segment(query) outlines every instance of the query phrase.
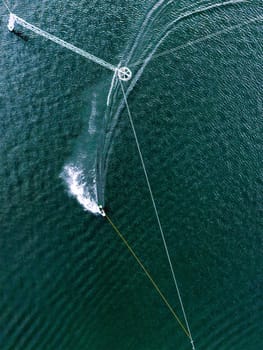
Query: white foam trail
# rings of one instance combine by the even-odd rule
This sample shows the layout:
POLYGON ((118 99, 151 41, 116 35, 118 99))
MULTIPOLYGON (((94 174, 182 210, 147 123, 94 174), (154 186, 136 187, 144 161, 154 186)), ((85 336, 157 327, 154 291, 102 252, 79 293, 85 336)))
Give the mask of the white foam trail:
POLYGON ((96 131, 96 126, 95 122, 97 115, 97 94, 94 92, 92 96, 91 107, 91 112, 90 116, 89 123, 88 131, 90 135, 93 135, 96 131))
MULTIPOLYGON (((199 8, 193 10, 187 11, 178 16, 176 19, 169 23, 167 25, 160 33, 159 36, 160 38, 155 47, 159 47, 166 39, 175 29, 175 24, 194 15, 204 13, 210 10, 214 9, 231 5, 234 5, 247 2, 247 0, 230 0, 223 2, 214 4, 207 6, 203 6, 199 8)), ((130 67, 137 65, 140 61, 140 63, 144 60, 140 60, 132 64, 129 64, 130 67)), ((193 6, 190 6, 186 8, 189 9, 193 6)), ((156 51, 156 48, 153 49, 156 51)))
MULTIPOLYGON (((254 22, 261 21, 263 20, 263 16, 259 16, 259 17, 252 18, 252 19, 236 25, 233 25, 225 29, 209 34, 197 39, 178 46, 168 50, 166 50, 158 54, 154 55, 151 59, 155 59, 166 55, 186 48, 210 39, 229 32, 234 30, 245 26, 250 24, 254 22)), ((146 60, 142 60, 134 63, 129 66, 131 67, 136 66, 141 64, 146 60)))
MULTIPOLYGON (((129 51, 129 53, 126 59, 127 63, 130 60, 134 53, 134 52, 138 47, 139 42, 143 41, 144 37, 148 34, 149 30, 150 32, 152 31, 152 27, 151 25, 147 27, 148 23, 153 23, 161 14, 167 7, 173 4, 174 4, 174 0, 166 1, 166 2, 163 0, 159 0, 147 14, 147 15, 144 21, 132 47, 129 51)), ((200 5, 204 2, 208 1, 206 0, 200 0, 202 1, 187 6, 179 10, 184 13, 185 10, 188 10, 195 6, 200 5)), ((231 1, 235 1, 237 0, 233 0, 231 1)))
MULTIPOLYGON (((130 50, 128 57, 127 56, 126 60, 129 61, 133 55, 135 49, 137 48, 138 44, 138 43, 141 39, 141 37, 145 35, 145 29, 147 25, 150 20, 153 20, 152 15, 153 17, 154 12, 158 10, 164 2, 164 0, 159 0, 148 13, 143 23, 135 41, 131 49, 130 50)), ((168 4, 164 6, 166 7, 168 4)), ((170 0, 169 3, 171 2, 170 0)))
MULTIPOLYGON (((117 69, 114 74, 112 79, 111 84, 107 98, 107 106, 111 105, 110 104, 111 95, 116 82, 116 77, 117 69)), ((120 64, 119 64, 117 68, 119 68, 120 64)))
POLYGON ((96 182, 94 178, 93 187, 94 191, 90 192, 90 184, 89 187, 89 191, 87 191, 87 187, 84 178, 84 174, 82 170, 76 166, 66 165, 62 174, 63 179, 65 180, 68 186, 71 195, 75 196, 79 203, 83 206, 85 210, 89 211, 95 214, 99 214, 100 213, 97 202, 96 193, 96 182))

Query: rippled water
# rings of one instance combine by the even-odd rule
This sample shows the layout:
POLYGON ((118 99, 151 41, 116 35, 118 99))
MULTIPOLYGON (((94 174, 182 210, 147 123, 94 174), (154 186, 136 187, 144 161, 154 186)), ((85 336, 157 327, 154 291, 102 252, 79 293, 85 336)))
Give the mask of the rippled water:
MULTIPOLYGON (((109 96, 113 73, 27 31, 28 42, 8 33, 6 26, 8 18, 5 8, 1 5, 0 155, 0 219, 0 349, 191 349, 189 341, 108 224, 85 209, 96 211, 97 200, 104 202, 111 217, 137 252, 181 317, 181 312, 172 281, 132 132, 130 127, 119 84, 115 83, 109 96)), ((263 71, 262 66, 262 5, 260 1, 107 1, 27 1, 9 1, 14 13, 30 22, 114 64, 127 64, 133 70, 133 79, 125 85, 131 110, 174 265, 193 336, 197 349, 256 350, 262 347, 262 106, 263 71)))

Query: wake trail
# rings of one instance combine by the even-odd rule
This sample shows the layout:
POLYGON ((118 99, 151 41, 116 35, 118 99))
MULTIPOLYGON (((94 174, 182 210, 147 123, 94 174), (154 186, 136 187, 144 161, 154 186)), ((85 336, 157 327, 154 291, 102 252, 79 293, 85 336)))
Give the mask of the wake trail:
MULTIPOLYGON (((68 186, 70 193, 75 196, 80 203, 85 209, 95 214, 99 213, 98 203, 104 205, 105 182, 110 157, 114 143, 114 138, 116 127, 120 114, 125 106, 125 102, 123 99, 116 104, 116 98, 121 90, 115 71, 111 81, 107 96, 106 104, 102 119, 103 125, 96 132, 96 126, 92 125, 95 119, 95 101, 92 102, 92 108, 89 124, 90 135, 93 139, 89 142, 95 147, 92 147, 92 154, 88 162, 83 161, 80 156, 76 161, 70 162, 65 166, 62 175, 68 186), (95 137, 99 134, 98 138, 95 137)), ((168 24, 161 33, 162 36, 150 53, 146 59, 135 62, 132 67, 142 63, 141 67, 134 74, 125 92, 127 98, 140 78, 151 59, 157 57, 156 52, 160 45, 174 29, 174 24, 193 15, 224 6, 245 2, 245 0, 232 0, 221 3, 201 7, 192 11, 189 10, 194 4, 184 9, 188 10, 183 13, 171 23, 168 24)), ((141 45, 140 39, 144 38, 145 34, 144 29, 148 32, 150 28, 149 24, 161 14, 173 1, 169 1, 159 0, 152 8, 143 22, 142 28, 133 43, 128 56, 125 62, 129 62, 137 50, 141 45)), ((202 0, 199 5, 204 2, 202 0)))
MULTIPOLYGON (((138 51, 139 45, 144 39, 152 29, 151 25, 147 25, 150 23, 151 24, 158 20, 161 16, 165 9, 171 5, 174 5, 174 0, 170 0, 166 2, 163 0, 159 0, 151 9, 147 14, 141 26, 140 25, 141 28, 133 44, 131 49, 129 49, 129 50, 126 56, 127 56, 127 62, 129 62, 134 53, 135 50, 138 51)), ((208 0, 201 0, 201 1, 191 5, 189 5, 181 9, 179 13, 184 12, 182 11, 188 10, 195 6, 200 5, 208 0)), ((169 11, 171 12, 171 8, 169 11)))
POLYGON ((96 181, 94 180, 92 185, 87 186, 87 182, 86 182, 84 174, 85 170, 73 164, 69 164, 65 166, 61 176, 67 184, 70 194, 75 197, 84 209, 94 214, 101 214, 98 205, 98 201, 96 191, 96 181))
POLYGON ((105 146, 106 132, 109 115, 109 107, 107 103, 110 103, 115 84, 116 74, 114 74, 108 91, 107 102, 105 98, 105 92, 101 93, 101 84, 97 85, 91 95, 90 108, 89 116, 85 117, 84 127, 76 142, 75 147, 71 156, 62 171, 61 176, 67 186, 69 195, 75 197, 85 210, 90 212, 96 215, 100 214, 99 205, 104 205, 104 194, 105 190, 106 174, 104 170, 105 154, 105 146))
MULTIPOLYGON (((154 49, 154 51, 164 42, 171 33, 175 30, 174 25, 185 19, 190 18, 193 16, 204 13, 211 10, 216 9, 223 7, 240 4, 241 3, 245 3, 248 1, 246 0, 231 0, 223 2, 201 7, 195 10, 189 11, 189 10, 179 16, 165 27, 159 35, 159 40, 156 45, 154 49)), ((142 63, 142 59, 140 60, 139 60, 134 63, 130 64, 130 67, 133 67, 139 64, 138 62, 142 63)))
MULTIPOLYGON (((255 22, 261 21, 263 20, 263 16, 260 16, 236 25, 231 26, 227 28, 214 33, 209 34, 205 36, 178 46, 168 50, 166 50, 158 54, 156 54, 151 58, 154 59, 165 56, 172 53, 186 48, 210 39, 218 36, 232 31, 236 29, 241 28, 245 26, 255 22)), ((135 67, 143 63, 146 60, 141 60, 134 63, 130 64, 130 67, 135 67)))

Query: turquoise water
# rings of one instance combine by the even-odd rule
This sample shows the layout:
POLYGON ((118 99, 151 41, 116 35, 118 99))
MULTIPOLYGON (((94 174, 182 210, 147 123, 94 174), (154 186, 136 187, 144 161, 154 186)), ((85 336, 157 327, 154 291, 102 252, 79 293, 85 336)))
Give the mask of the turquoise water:
MULTIPOLYGON (((182 317, 127 114, 119 85, 114 85, 110 97, 111 72, 29 32, 24 33, 30 39, 26 42, 8 32, 6 26, 8 17, 3 5, 1 9, 0 152, 0 219, 0 349, 86 349, 93 350, 116 349, 191 349, 189 341, 107 222, 84 208, 96 211, 95 203, 98 199, 105 204, 112 219, 121 230, 152 274, 178 313, 182 317)), ((262 58, 262 5, 260 1, 237 2, 207 1, 117 1, 58 1, 10 1, 12 10, 22 18, 116 65, 120 62, 133 69, 133 79, 125 84, 129 104, 142 149, 190 325, 197 349, 253 350, 262 348, 262 85, 263 81, 262 58)))

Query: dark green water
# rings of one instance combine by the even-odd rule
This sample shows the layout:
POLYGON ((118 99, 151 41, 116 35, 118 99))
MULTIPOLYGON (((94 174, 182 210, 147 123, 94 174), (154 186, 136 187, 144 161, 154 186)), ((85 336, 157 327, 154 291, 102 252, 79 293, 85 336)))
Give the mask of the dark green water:
MULTIPOLYGON (((108 108, 106 103, 112 78, 112 73, 29 32, 27 43, 9 33, 6 27, 8 17, 3 5, 0 10, 1 20, 0 61, 0 200, 0 350, 55 349, 79 350, 137 349, 146 350, 191 349, 189 341, 109 225, 101 218, 86 211, 70 191, 74 180, 65 174, 65 167, 71 167, 77 174, 79 199, 99 196, 108 208, 111 217, 149 269, 171 303, 182 317, 145 181, 136 146, 125 109, 119 85, 114 86, 108 108)), ((142 149, 190 325, 197 349, 244 350, 258 350, 262 348, 262 227, 262 132, 263 128, 262 5, 260 1, 224 4, 220 1, 71 1, 28 1, 10 1, 13 12, 30 22, 116 65, 121 61, 133 69, 133 80, 124 86, 129 91, 128 100, 142 149)))

